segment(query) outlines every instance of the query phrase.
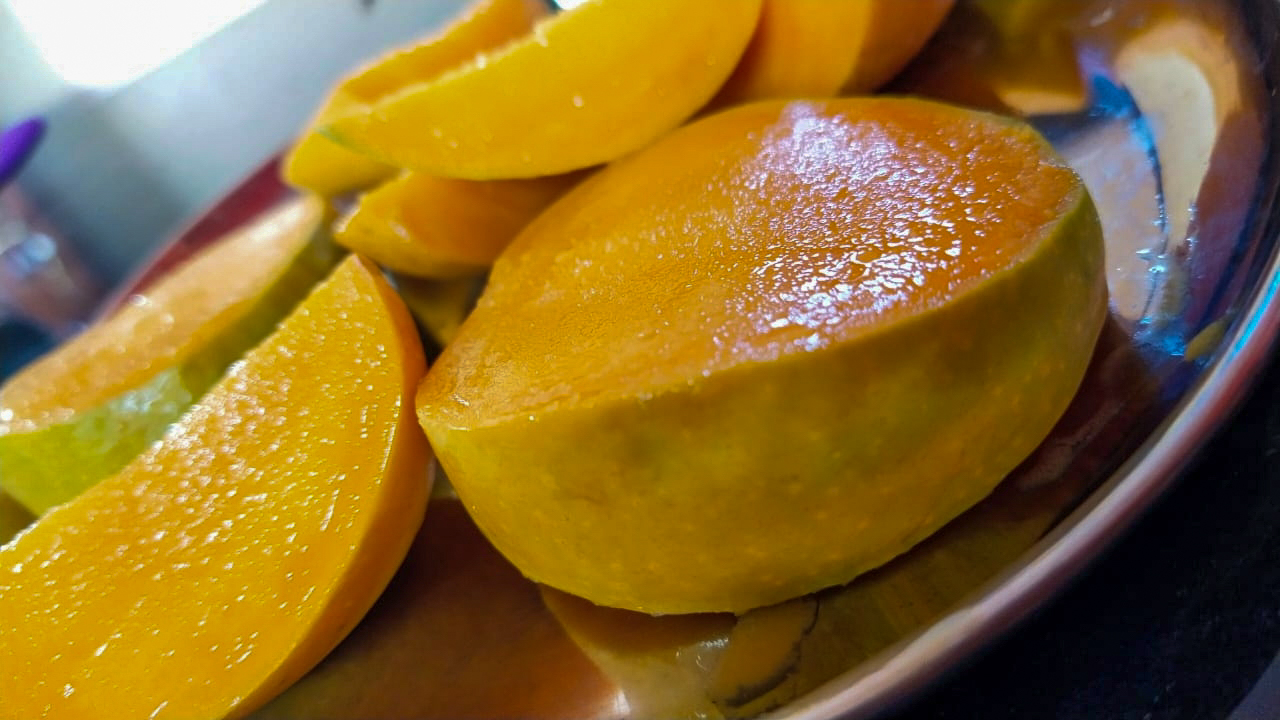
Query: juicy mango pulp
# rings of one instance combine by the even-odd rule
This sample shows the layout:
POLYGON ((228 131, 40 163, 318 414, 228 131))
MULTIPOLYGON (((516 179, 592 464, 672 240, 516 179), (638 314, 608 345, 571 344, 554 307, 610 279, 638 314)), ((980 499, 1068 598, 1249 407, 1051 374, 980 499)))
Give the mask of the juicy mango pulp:
POLYGON ((471 181, 408 172, 362 195, 353 211, 343 219, 336 231, 336 241, 354 251, 364 253, 388 270, 414 276, 448 279, 482 274, 528 222, 584 176, 580 173, 519 180, 471 181))
POLYGON ((219 718, 239 714, 273 696, 315 664, 350 630, 388 582, 420 523, 429 490, 428 449, 411 411, 411 392, 425 367, 409 315, 374 268, 354 257, 341 266, 273 335, 244 359, 163 440, 120 472, 46 515, 0 551, 0 715, 15 717, 219 718))
POLYGON ((324 273, 332 267, 337 255, 329 239, 327 210, 318 200, 299 199, 261 217, 245 229, 226 238, 143 292, 111 317, 95 325, 18 374, 0 390, 0 485, 35 515, 72 498, 102 478, 112 474, 157 439, 248 348, 262 339, 324 273))
POLYGON ((477 180, 541 176, 568 172, 610 161, 647 145, 697 112, 709 100, 732 71, 757 24, 761 0, 736 0, 731 3, 692 3, 681 0, 598 0, 577 6, 538 25, 531 34, 499 50, 403 90, 328 118, 320 131, 345 146, 397 166, 423 172, 477 180))
POLYGON ((920 103, 870 99, 844 101, 876 118, 864 123, 827 112, 841 105, 795 102, 779 114, 774 103, 745 107, 670 136, 661 149, 613 166, 540 216, 496 264, 478 308, 427 382, 433 393, 467 400, 432 403, 430 414, 450 424, 493 423, 587 399, 596 404, 643 387, 655 392, 729 368, 812 351, 851 340, 948 302, 1033 250, 1035 240, 1068 209, 1077 176, 1064 164, 1048 164, 1022 148, 1044 145, 1029 127, 992 119, 965 137, 965 111, 944 107, 922 114, 920 103), (634 182, 634 192, 595 192, 622 172, 634 182), (525 358, 557 358, 556 372, 550 372, 525 358), (560 299, 571 293, 583 300, 567 313, 560 299), (581 339, 565 347, 565 337, 581 339))
POLYGON ((17 375, 0 390, 0 434, 28 432, 72 418, 140 385, 161 370, 180 365, 222 332, 244 332, 237 325, 302 251, 326 217, 326 211, 318 200, 286 204, 188 263, 153 287, 135 295, 113 316, 81 334, 17 375))

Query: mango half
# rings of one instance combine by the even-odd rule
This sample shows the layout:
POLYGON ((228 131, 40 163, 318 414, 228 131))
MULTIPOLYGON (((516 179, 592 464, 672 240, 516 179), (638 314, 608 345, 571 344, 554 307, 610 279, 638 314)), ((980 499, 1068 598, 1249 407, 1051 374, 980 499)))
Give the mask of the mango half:
POLYGON ((654 613, 746 611, 847 581, 905 551, 989 493, 1046 435, 1078 388, 1107 311, 1102 242, 1095 208, 1079 178, 1033 129, 1015 120, 914 99, 863 98, 750 104, 701 120, 599 173, 549 207, 499 258, 477 307, 423 381, 417 396, 419 418, 458 494, 489 539, 528 577, 600 604, 654 613))

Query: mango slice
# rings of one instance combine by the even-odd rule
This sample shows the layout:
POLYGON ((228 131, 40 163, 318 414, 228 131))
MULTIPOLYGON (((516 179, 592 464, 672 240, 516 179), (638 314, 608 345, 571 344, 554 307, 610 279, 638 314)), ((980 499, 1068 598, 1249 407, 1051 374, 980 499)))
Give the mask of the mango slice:
POLYGON ((36 515, 70 499, 123 466, 153 442, 249 348, 264 338, 336 261, 337 255, 327 232, 328 212, 321 201, 300 199, 281 206, 188 262, 114 314, 23 370, 0 389, 0 486, 36 515))
POLYGON ((356 208, 339 224, 335 234, 339 243, 374 260, 387 269, 409 275, 444 279, 482 275, 521 229, 541 211, 583 177, 579 173, 523 180, 471 181, 408 172, 361 196, 356 208))
POLYGON ((828 0, 765 0, 758 27, 738 66, 712 104, 723 106, 759 99, 797 97, 825 97, 837 94, 842 88, 849 92, 868 92, 888 81, 922 48, 944 20, 955 0, 860 0, 856 2, 832 2, 828 0))
POLYGON ((757 23, 761 0, 735 0, 729 3, 696 3, 683 0, 591 0, 540 23, 530 36, 498 52, 480 56, 434 78, 364 102, 326 120, 320 132, 349 147, 394 165, 433 174, 472 179, 522 178, 558 174, 607 162, 648 144, 689 117, 707 102, 734 69, 757 23))
POLYGON ((752 103, 691 124, 584 182, 535 220, 496 263, 477 307, 426 377, 417 396, 419 417, 448 476, 486 535, 528 577, 600 604, 657 613, 743 611, 844 582, 906 550, 984 496, 1044 438, 1077 389, 1107 310, 1102 245, 1096 212, 1080 180, 1030 127, 1013 120, 919 100, 870 98, 752 103))
POLYGON ((16 717, 101 718, 104 711, 121 718, 218 718, 242 715, 277 694, 311 668, 348 633, 389 581, 421 523, 429 488, 429 450, 413 419, 411 391, 425 370, 416 332, 403 306, 370 262, 348 259, 263 344, 253 350, 155 446, 116 475, 50 512, 0 551, 0 690, 6 715, 16 717))
POLYGON ((332 196, 371 186, 395 176, 396 168, 345 148, 317 132, 318 127, 354 108, 427 80, 453 67, 472 60, 477 54, 494 50, 530 32, 537 20, 549 14, 550 6, 541 0, 478 0, 468 11, 435 36, 416 45, 395 51, 363 68, 342 82, 326 100, 304 135, 286 157, 282 174, 288 184, 325 196, 332 196))
POLYGON ((925 46, 942 24, 955 4, 955 0, 882 0, 870 4, 870 16, 861 39, 858 58, 844 86, 845 93, 865 93, 879 88, 900 72, 925 46))

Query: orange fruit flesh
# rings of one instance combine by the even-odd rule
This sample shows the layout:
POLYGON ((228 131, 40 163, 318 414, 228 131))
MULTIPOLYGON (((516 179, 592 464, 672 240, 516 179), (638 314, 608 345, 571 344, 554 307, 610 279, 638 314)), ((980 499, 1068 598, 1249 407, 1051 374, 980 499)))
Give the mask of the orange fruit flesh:
POLYGON ((955 0, 883 0, 874 4, 867 31, 862 36, 858 59, 845 83, 844 92, 849 93, 868 93, 882 86, 900 72, 924 47, 943 23, 955 4, 955 0))
POLYGON ((283 172, 289 184, 328 196, 372 185, 394 174, 395 168, 341 146, 316 132, 316 127, 354 107, 371 102, 472 60, 477 54, 493 50, 528 33, 537 20, 549 14, 550 8, 540 0, 480 0, 438 34, 418 44, 394 51, 358 71, 340 83, 318 112, 309 129, 287 156, 283 172))
POLYGON ((495 422, 521 414, 584 402, 595 404, 642 389, 658 392, 736 365, 764 362, 845 342, 953 299, 1017 260, 1061 214, 1077 181, 1066 165, 1048 165, 1022 148, 1039 142, 1030 128, 993 117, 971 123, 972 112, 905 99, 836 100, 837 115, 823 103, 761 104, 730 111, 667 138, 660 148, 617 164, 578 187, 536 220, 495 265, 486 294, 428 380, 451 383, 437 397, 466 399, 436 404, 431 411, 459 425, 495 422), (635 181, 633 193, 596 193, 611 173, 625 173, 635 181), (555 372, 547 372, 543 358, 557 358, 555 372), (565 295, 579 298, 566 313, 565 295))
POLYGON ((435 174, 479 180, 553 175, 605 163, 643 147, 686 120, 707 103, 734 68, 757 24, 761 0, 735 0, 731 3, 693 3, 682 0, 592 0, 546 20, 519 41, 434 77, 367 103, 355 104, 330 118, 319 131, 346 146, 400 167, 435 174))
POLYGON ((394 572, 419 525, 429 490, 426 443, 412 416, 410 390, 425 370, 415 331, 402 305, 371 265, 351 257, 265 343, 254 350, 149 452, 72 501, 53 510, 0 551, 0 686, 5 714, 17 717, 101 718, 107 709, 112 717, 207 718, 241 714, 280 691, 326 654, 362 616, 394 572))
POLYGON ((866 93, 874 90, 894 76, 917 54, 942 23, 955 0, 859 0, 855 2, 832 2, 828 0, 765 0, 757 29, 738 66, 711 104, 720 107, 765 98, 828 97, 840 93, 866 93))
POLYGON ((207 342, 243 319, 283 267, 310 238, 313 229, 327 212, 318 200, 286 204, 209 249, 139 295, 110 318, 90 328, 11 379, 0 391, 0 433, 28 432, 66 420, 141 385, 158 372, 181 365, 188 357, 206 348, 207 342))
POLYGON ((713 105, 723 106, 756 99, 798 97, 822 97, 834 95, 850 76, 857 58, 857 48, 870 30, 868 21, 878 0, 866 0, 856 3, 832 3, 827 0, 766 0, 762 7, 759 24, 738 65, 713 101, 713 105))
POLYGON ((418 83, 422 82, 474 59, 477 54, 499 48, 522 37, 532 30, 536 22, 550 14, 550 7, 542 0, 480 0, 436 36, 420 44, 393 52, 357 72, 339 86, 338 92, 353 100, 369 103, 418 83))
POLYGON ((470 181, 408 172, 363 195, 355 209, 344 219, 335 232, 338 243, 370 257, 389 270, 420 277, 452 278, 483 273, 523 227, 560 195, 581 179, 581 173, 520 180, 470 181))

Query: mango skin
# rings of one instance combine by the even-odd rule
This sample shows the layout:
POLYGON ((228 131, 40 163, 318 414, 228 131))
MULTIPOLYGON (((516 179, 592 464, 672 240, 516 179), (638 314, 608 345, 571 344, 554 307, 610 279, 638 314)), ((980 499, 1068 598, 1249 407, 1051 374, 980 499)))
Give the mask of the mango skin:
POLYGON ((741 612, 849 581, 906 550, 985 496, 1042 440, 1074 396, 1107 312, 1101 231, 1092 202, 1078 181, 1063 202, 1061 218, 1012 263, 956 298, 819 352, 790 354, 769 362, 738 365, 660 392, 590 398, 536 413, 462 424, 433 406, 448 403, 452 384, 437 362, 418 393, 418 413, 439 459, 477 523, 499 550, 530 578, 601 604, 653 613, 741 612))
POLYGON ((232 322, 201 342, 174 365, 158 367, 152 377, 88 410, 29 431, 0 432, 0 485, 35 516, 71 499, 119 470, 161 437, 247 350, 262 341, 341 257, 329 236, 329 212, 317 200, 296 200, 288 208, 278 209, 254 222, 263 222, 295 207, 301 218, 288 241, 298 247, 257 294, 237 300, 236 307, 226 308, 220 315, 231 315, 232 322))

